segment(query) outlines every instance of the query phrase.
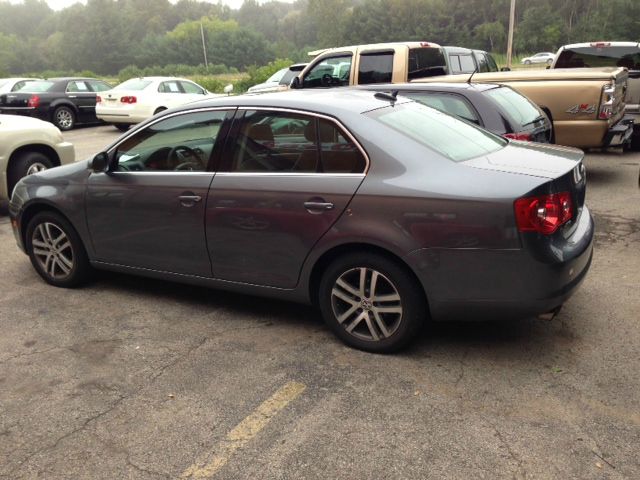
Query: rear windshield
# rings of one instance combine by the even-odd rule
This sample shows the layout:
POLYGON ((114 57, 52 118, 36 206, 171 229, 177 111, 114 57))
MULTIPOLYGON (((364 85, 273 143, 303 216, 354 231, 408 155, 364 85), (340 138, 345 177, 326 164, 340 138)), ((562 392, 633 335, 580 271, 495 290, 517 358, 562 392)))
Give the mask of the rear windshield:
POLYGON ((617 47, 613 46, 604 46, 602 47, 592 47, 576 48, 562 51, 556 62, 555 68, 597 67, 616 66, 625 67, 631 70, 640 70, 640 49, 636 46, 617 47))
POLYGON ((300 73, 300 70, 295 70, 287 69, 287 70, 280 80, 278 84, 285 85, 289 85, 292 79, 300 73))
POLYGON ((404 135, 417 141, 431 149, 454 161, 459 162, 494 152, 501 149, 507 145, 507 141, 489 132, 434 109, 415 102, 411 102, 371 111, 366 114, 404 135))
POLYGON ((485 94, 495 100, 506 115, 523 126, 529 125, 541 118, 541 111, 529 99, 508 87, 500 87, 486 91, 485 94))
POLYGON ((135 79, 130 79, 116 86, 113 90, 143 90, 153 82, 149 80, 138 79, 140 78, 133 78, 135 79))
POLYGON ((409 63, 408 80, 425 77, 446 74, 446 60, 440 48, 417 48, 409 50, 409 63))
POLYGON ((25 92, 44 92, 49 90, 54 84, 54 82, 48 81, 37 81, 33 82, 30 82, 25 85, 18 91, 25 92))

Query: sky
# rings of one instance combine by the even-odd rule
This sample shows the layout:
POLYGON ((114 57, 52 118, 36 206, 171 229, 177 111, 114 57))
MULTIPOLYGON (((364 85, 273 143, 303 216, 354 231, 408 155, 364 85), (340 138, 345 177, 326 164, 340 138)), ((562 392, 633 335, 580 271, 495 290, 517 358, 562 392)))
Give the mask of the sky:
MULTIPOLYGON (((60 10, 78 2, 82 3, 86 3, 86 0, 46 0, 48 5, 55 10, 60 10)), ((207 0, 211 3, 217 3, 219 2, 229 6, 235 9, 239 8, 242 4, 244 0, 207 0)), ((10 0, 11 3, 21 3, 21 0, 10 0)), ((267 0, 263 0, 258 3, 263 3, 267 0)), ((293 0, 281 0, 290 2, 293 0)), ((174 1, 176 0, 169 0, 174 1)))

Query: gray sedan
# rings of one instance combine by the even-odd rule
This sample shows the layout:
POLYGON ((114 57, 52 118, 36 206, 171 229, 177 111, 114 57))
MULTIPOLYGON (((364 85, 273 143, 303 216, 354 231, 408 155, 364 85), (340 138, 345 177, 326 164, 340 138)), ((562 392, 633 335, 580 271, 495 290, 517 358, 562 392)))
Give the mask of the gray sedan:
POLYGON ((31 175, 17 183, 9 208, 17 241, 45 282, 61 287, 79 286, 97 268, 317 304, 330 328, 349 346, 382 353, 399 349, 411 341, 425 319, 515 318, 556 311, 584 278, 592 259, 593 221, 585 203, 585 178, 582 152, 574 149, 509 141, 416 102, 386 94, 351 90, 305 91, 231 97, 189 104, 154 117, 124 135, 93 159, 31 175))

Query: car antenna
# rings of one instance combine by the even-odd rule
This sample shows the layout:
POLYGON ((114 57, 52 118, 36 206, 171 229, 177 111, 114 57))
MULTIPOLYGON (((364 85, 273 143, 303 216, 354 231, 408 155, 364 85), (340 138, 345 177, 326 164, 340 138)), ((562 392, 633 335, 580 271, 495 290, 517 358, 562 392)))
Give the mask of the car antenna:
POLYGON ((389 93, 383 92, 376 92, 374 96, 376 98, 382 100, 387 100, 393 102, 397 101, 398 90, 393 90, 389 93))
POLYGON ((474 75, 474 74, 478 72, 478 67, 476 67, 470 76, 467 81, 468 84, 471 84, 471 80, 474 75))

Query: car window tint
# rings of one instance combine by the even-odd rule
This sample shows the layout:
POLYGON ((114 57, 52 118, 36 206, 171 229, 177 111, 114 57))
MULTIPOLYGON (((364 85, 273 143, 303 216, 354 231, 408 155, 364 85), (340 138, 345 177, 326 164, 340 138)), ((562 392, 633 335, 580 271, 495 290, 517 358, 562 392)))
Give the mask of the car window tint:
POLYGON ((412 102, 403 104, 381 108, 365 114, 376 119, 390 128, 409 138, 413 139, 453 161, 459 162, 490 153, 504 148, 508 142, 504 139, 476 126, 416 102, 412 102))
POLYGON ((489 71, 494 72, 498 71, 499 69, 497 64, 494 58, 490 54, 486 54, 487 62, 488 60, 489 71))
POLYGON ((89 86, 83 81, 73 81, 68 83, 66 91, 71 93, 86 92, 90 92, 89 86))
POLYGON ((500 87, 486 91, 485 95, 493 98, 508 116, 523 126, 529 125, 537 120, 542 116, 541 112, 536 105, 532 103, 529 99, 519 93, 508 87, 500 87))
POLYGON ((384 83, 391 82, 392 78, 393 64, 393 59, 394 51, 388 52, 364 53, 360 56, 358 71, 358 84, 384 83))
POLYGON ((288 68, 284 68, 279 70, 269 77, 265 82, 266 83, 275 82, 279 82, 282 78, 289 70, 288 68))
POLYGON ((336 124, 328 120, 323 119, 319 119, 319 126, 318 130, 321 149, 321 161, 319 167, 319 171, 323 173, 363 173, 366 167, 366 161, 363 155, 356 145, 346 137, 336 124))
POLYGON ((309 71, 304 78, 302 84, 304 88, 332 87, 349 85, 350 74, 352 59, 351 54, 329 57, 322 60, 309 71))
POLYGON ((12 92, 18 91, 19 90, 26 85, 27 82, 23 81, 18 81, 20 82, 16 82, 16 83, 11 89, 12 92))
POLYGON ((316 172, 318 167, 319 153, 317 138, 315 117, 285 112, 257 111, 247 111, 241 120, 233 147, 231 164, 228 170, 234 172, 316 172))
POLYGON ((410 49, 408 55, 408 80, 437 75, 442 75, 446 74, 446 60, 440 48, 434 48, 426 47, 424 48, 418 48, 410 49))
POLYGON ((218 134, 227 111, 208 111, 174 116, 155 123, 137 132, 117 147, 116 156, 118 162, 117 171, 205 171, 218 134))
POLYGON ((459 56, 460 62, 461 72, 465 73, 469 73, 473 72, 476 68, 475 62, 474 61, 471 55, 461 55, 459 56))
POLYGON ((631 70, 640 70, 640 49, 636 46, 619 46, 615 47, 611 46, 594 46, 592 47, 583 47, 563 50, 556 62, 555 68, 597 67, 616 66, 625 67, 631 70))
POLYGON ((488 62, 485 55, 482 53, 477 53, 478 67, 478 71, 481 72, 487 72, 489 71, 489 67, 488 62))
POLYGON ((451 71, 453 73, 460 73, 461 71, 460 59, 458 55, 449 55, 449 59, 451 71))
POLYGON ((35 82, 30 82, 23 86, 19 91, 32 92, 44 92, 49 90, 56 84, 51 81, 33 81, 35 82))
POLYGON ((480 124, 480 120, 475 110, 467 100, 459 95, 436 92, 415 92, 410 91, 406 92, 402 92, 402 95, 410 98, 420 103, 471 122, 476 124, 480 124))
POLYGON ((300 73, 300 70, 295 70, 287 69, 287 70, 284 75, 283 75, 279 81, 280 86, 281 85, 286 85, 288 86, 291 82, 292 79, 300 73))
POLYGON ((203 94, 204 92, 202 88, 195 84, 190 82, 182 81, 180 83, 185 93, 190 94, 203 94))

